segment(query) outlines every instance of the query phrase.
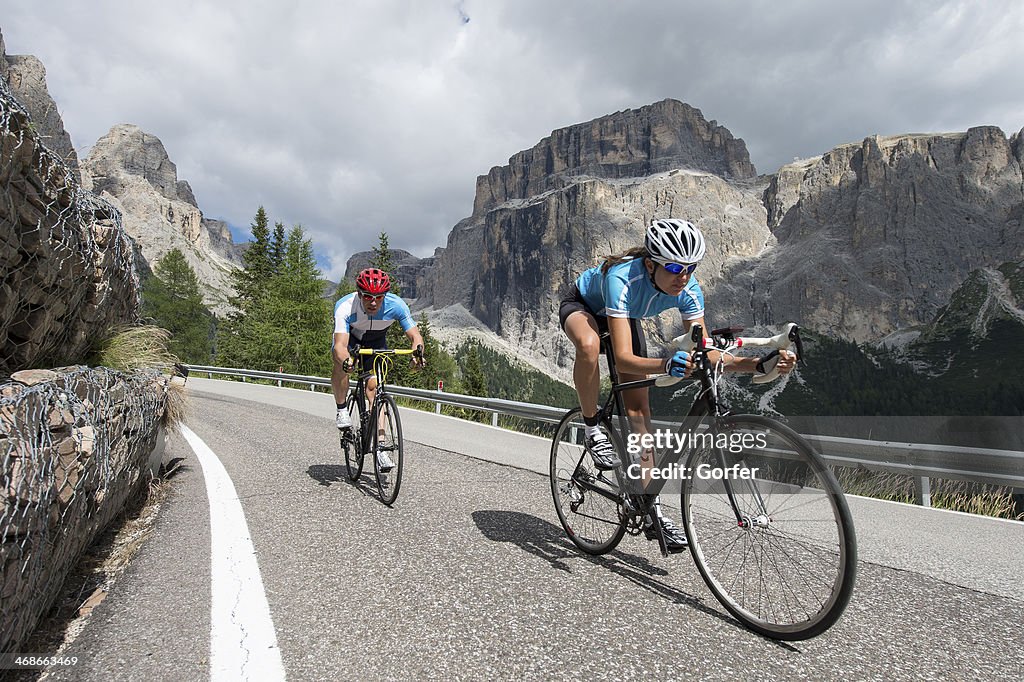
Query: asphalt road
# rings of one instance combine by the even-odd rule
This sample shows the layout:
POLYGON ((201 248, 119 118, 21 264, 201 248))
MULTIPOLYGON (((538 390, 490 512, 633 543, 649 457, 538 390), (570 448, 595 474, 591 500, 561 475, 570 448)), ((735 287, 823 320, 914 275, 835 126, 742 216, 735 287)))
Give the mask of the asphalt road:
MULTIPOLYGON (((968 571, 972 557, 945 555, 900 561, 884 560, 885 531, 876 549, 863 550, 856 591, 844 616, 834 628, 812 641, 786 644, 765 639, 737 625, 706 589, 687 553, 664 560, 652 543, 628 536, 614 553, 596 559, 577 552, 557 524, 546 478, 534 471, 477 459, 449 449, 482 450, 506 437, 489 427, 471 426, 464 433, 444 420, 410 412, 406 420, 407 466, 401 496, 393 509, 379 504, 370 478, 349 484, 339 457, 329 398, 322 396, 302 411, 215 394, 192 380, 194 391, 190 428, 217 454, 234 483, 250 531, 287 678, 294 680, 449 678, 510 678, 917 679, 1021 679, 1024 667, 1020 620, 1024 602, 1014 590, 986 587, 990 568, 968 571), (448 451, 412 441, 448 443, 448 451), (948 576, 941 562, 960 567, 948 576)), ((171 436, 165 457, 184 457, 186 464, 158 518, 154 534, 66 654, 79 656, 78 665, 47 676, 59 680, 201 680, 210 678, 210 517, 203 473, 191 448, 178 436, 171 436)), ((855 519, 863 541, 891 524, 892 514, 868 518, 855 506, 855 519)), ((1005 545, 993 551, 1014 555, 1015 574, 999 570, 1001 581, 1023 584, 1019 550, 1005 545)), ((962 515, 935 516, 954 528, 972 519, 962 515)), ((1024 535, 982 523, 977 531, 1024 535)), ((891 547, 893 557, 905 556, 905 547, 891 547)), ((935 532, 928 520, 921 532, 935 532)))

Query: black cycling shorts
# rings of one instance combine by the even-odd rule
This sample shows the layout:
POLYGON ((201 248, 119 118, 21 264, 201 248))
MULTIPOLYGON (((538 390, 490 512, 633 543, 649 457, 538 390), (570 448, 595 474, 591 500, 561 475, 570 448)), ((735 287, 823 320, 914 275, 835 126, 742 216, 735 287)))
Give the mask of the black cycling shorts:
MULTIPOLYGON (((564 332, 566 320, 571 313, 582 311, 590 315, 596 321, 600 334, 608 333, 608 324, 606 316, 598 315, 591 310, 582 296, 575 282, 566 293, 559 306, 559 323, 564 332)), ((633 318, 629 318, 633 354, 639 357, 648 357, 645 337, 638 321, 633 318)))
POLYGON ((381 335, 371 338, 356 339, 352 336, 350 336, 348 347, 349 353, 360 361, 363 372, 368 372, 372 370, 374 357, 372 355, 358 356, 354 355, 357 348, 361 348, 377 350, 388 350, 386 335, 381 335))

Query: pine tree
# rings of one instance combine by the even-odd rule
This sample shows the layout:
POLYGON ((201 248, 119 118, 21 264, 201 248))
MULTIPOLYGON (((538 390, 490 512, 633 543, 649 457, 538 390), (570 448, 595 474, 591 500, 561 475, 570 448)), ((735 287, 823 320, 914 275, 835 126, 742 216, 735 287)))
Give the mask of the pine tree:
POLYGON ((345 296, 356 291, 356 288, 353 282, 348 279, 343 277, 337 286, 334 297, 335 302, 336 302, 345 296))
POLYGON ((270 270, 274 275, 280 273, 284 260, 287 247, 287 241, 284 224, 279 221, 276 222, 272 240, 269 244, 268 255, 270 270))
POLYGON ((325 375, 329 373, 331 360, 325 349, 330 334, 332 313, 330 303, 321 296, 322 286, 321 273, 317 267, 310 240, 306 239, 302 227, 297 225, 289 232, 279 273, 268 281, 265 293, 246 318, 242 330, 242 337, 248 341, 246 345, 250 359, 249 367, 274 370, 282 366, 286 372, 325 375))
POLYGON ((370 267, 378 268, 388 273, 391 279, 391 293, 401 296, 401 288, 397 280, 395 272, 395 264, 389 246, 389 238, 387 233, 382 231, 379 235, 379 240, 378 245, 373 248, 373 255, 369 260, 370 267))
POLYGON ((463 355, 462 368, 463 390, 468 395, 487 397, 487 381, 482 369, 478 344, 473 342, 467 342, 463 346, 462 357, 463 355))
POLYGON ((243 269, 232 272, 232 279, 237 294, 230 303, 243 311, 259 296, 273 272, 270 259, 269 222, 264 208, 260 205, 251 228, 253 239, 243 255, 243 269))
POLYGON ((195 272, 179 249, 174 249, 160 259, 151 275, 144 284, 142 294, 143 302, 142 315, 153 320, 154 324, 169 330, 172 334, 168 349, 186 363, 205 364, 211 360, 212 342, 216 326, 216 319, 203 302, 198 279, 195 272))
MULTIPOLYGON (((482 397, 487 397, 487 382, 482 370, 478 345, 474 342, 466 342, 460 349, 460 353, 462 376, 462 389, 464 394, 482 397)), ((476 421, 487 421, 487 415, 481 412, 475 411, 469 416, 476 421)))

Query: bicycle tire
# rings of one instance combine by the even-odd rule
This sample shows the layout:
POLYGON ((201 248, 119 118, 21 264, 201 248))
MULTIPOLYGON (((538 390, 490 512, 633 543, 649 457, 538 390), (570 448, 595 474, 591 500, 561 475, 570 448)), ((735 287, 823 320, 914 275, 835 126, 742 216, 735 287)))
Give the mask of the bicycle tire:
POLYGON ((341 433, 341 446, 348 476, 351 481, 357 481, 360 477, 364 462, 364 454, 362 444, 362 430, 363 423, 362 410, 354 394, 346 401, 352 426, 341 433))
POLYGON ((404 446, 401 424, 397 406, 392 396, 384 394, 377 397, 376 404, 377 416, 373 439, 373 457, 375 477, 381 501, 386 505, 391 506, 397 498, 402 481, 404 446), (376 453, 381 450, 385 451, 392 460, 393 468, 387 472, 382 471, 376 453), (380 428, 383 423, 385 429, 384 440, 380 440, 380 428))
POLYGON ((736 415, 711 420, 714 444, 693 448, 688 456, 681 498, 686 532, 692 557, 701 575, 719 602, 746 627, 770 638, 795 641, 820 635, 837 621, 850 600, 855 582, 857 553, 855 533, 848 505, 832 472, 804 438, 776 420, 756 415, 736 415), (700 465, 739 466, 728 481, 701 478, 700 465), (742 520, 738 520, 726 487, 730 487, 742 520), (743 472, 753 477, 749 482, 739 477, 743 472))
MULTIPOLYGON (((554 505, 561 526, 575 546, 586 554, 601 555, 611 551, 619 544, 626 530, 626 520, 619 515, 618 494, 619 487, 612 472, 599 472, 593 465, 582 444, 584 424, 581 410, 577 408, 568 412, 559 423, 552 441, 549 468, 549 477, 554 505), (580 481, 607 489, 607 496, 591 490, 582 489, 580 481)), ((622 459, 625 451, 621 440, 606 418, 601 425, 622 459)))

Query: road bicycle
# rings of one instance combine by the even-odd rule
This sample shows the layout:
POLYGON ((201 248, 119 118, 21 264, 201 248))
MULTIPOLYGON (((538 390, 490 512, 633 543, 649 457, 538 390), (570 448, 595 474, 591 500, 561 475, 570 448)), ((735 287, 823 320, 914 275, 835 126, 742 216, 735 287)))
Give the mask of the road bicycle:
POLYGON ((400 418, 396 402, 386 389, 386 380, 394 361, 394 356, 407 355, 422 357, 421 349, 376 350, 359 348, 355 352, 361 356, 369 356, 373 358, 372 370, 360 372, 354 388, 347 398, 345 407, 348 411, 352 426, 341 432, 341 446, 349 479, 356 482, 361 476, 365 454, 373 454, 374 476, 381 500, 386 505, 391 506, 397 498, 401 486, 404 458, 404 444, 400 418), (376 377, 377 387, 372 404, 366 405, 367 383, 371 377, 376 377), (389 471, 382 471, 381 461, 376 453, 384 453, 391 459, 393 466, 389 471))
MULTIPOLYGON (((597 556, 614 550, 625 534, 640 534, 646 516, 655 512, 656 496, 678 485, 683 524, 692 558, 711 592, 734 617, 751 630, 775 639, 800 640, 817 636, 836 623, 849 601, 855 582, 857 550, 854 528, 846 500, 831 470, 803 437, 775 419, 757 415, 731 415, 720 397, 718 383, 723 373, 724 359, 740 347, 797 347, 798 357, 803 356, 798 327, 791 322, 781 334, 768 338, 739 338, 740 326, 713 330, 706 339, 699 325, 672 343, 691 352, 698 389, 692 408, 674 432, 659 429, 646 440, 632 431, 623 406, 622 391, 675 384, 679 379, 666 375, 620 384, 607 334, 602 339, 613 387, 601 410, 601 427, 617 451, 621 466, 609 471, 597 470, 583 444, 584 422, 579 408, 569 411, 560 422, 553 438, 550 461, 551 490, 559 521, 572 542, 585 553, 597 556), (653 467, 646 472, 638 459, 644 445, 653 445, 653 467), (709 349, 721 352, 717 362, 710 361, 709 349)), ((765 357, 770 372, 754 379, 760 384, 777 377, 777 352, 765 357)), ((660 524, 654 524, 663 556, 669 555, 660 524)))

